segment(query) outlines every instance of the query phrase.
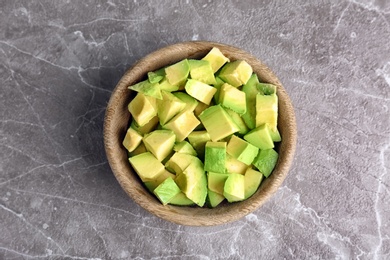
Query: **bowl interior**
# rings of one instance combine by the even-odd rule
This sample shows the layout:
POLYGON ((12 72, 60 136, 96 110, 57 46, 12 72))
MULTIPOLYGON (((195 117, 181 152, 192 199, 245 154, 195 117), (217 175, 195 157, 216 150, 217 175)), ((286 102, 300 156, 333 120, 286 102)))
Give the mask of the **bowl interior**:
POLYGON ((260 61, 248 53, 235 47, 213 42, 183 42, 165 47, 150 54, 139 61, 123 75, 113 92, 107 107, 104 125, 104 139, 106 152, 109 163, 114 174, 123 189, 139 205, 158 217, 178 224, 196 226, 206 226, 222 224, 236 220, 252 212, 264 203, 277 189, 282 183, 288 173, 295 152, 296 138, 296 125, 293 107, 285 90, 271 70, 260 61), (121 144, 129 125, 130 117, 127 107, 134 95, 127 87, 145 78, 147 73, 187 58, 200 58, 207 54, 213 47, 218 47, 225 56, 232 60, 242 59, 247 61, 252 67, 261 82, 276 84, 279 104, 278 126, 282 140, 276 148, 279 154, 278 162, 272 174, 262 182, 258 191, 251 197, 245 201, 234 203, 226 203, 215 208, 184 207, 168 205, 164 206, 151 194, 147 190, 129 164, 126 150, 121 144))

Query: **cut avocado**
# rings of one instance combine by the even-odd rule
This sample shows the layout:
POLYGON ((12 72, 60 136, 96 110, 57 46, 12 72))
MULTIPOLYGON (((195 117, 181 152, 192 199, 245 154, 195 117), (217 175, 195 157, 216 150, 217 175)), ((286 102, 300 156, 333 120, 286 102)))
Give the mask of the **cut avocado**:
POLYGON ((144 135, 156 129, 157 126, 159 122, 159 120, 158 116, 154 116, 149 122, 142 126, 139 126, 135 120, 132 120, 131 124, 130 126, 142 135, 144 135))
POLYGON ((134 85, 127 87, 130 89, 137 92, 142 93, 147 96, 149 96, 153 97, 157 99, 162 99, 161 92, 160 88, 158 83, 150 83, 149 80, 144 80, 146 81, 142 81, 134 85))
POLYGON ((257 190, 263 178, 263 174, 262 173, 251 168, 248 168, 244 176, 245 176, 245 199, 246 199, 253 195, 257 190))
POLYGON ((225 182, 224 189, 224 197, 230 202, 234 202, 244 200, 245 196, 245 179, 244 175, 233 173, 228 175, 229 176, 225 182))
POLYGON ((278 158, 278 153, 273 149, 269 149, 265 150, 260 150, 259 154, 258 155, 255 159, 253 163, 253 164, 264 176, 268 178, 271 173, 276 165, 278 158))
POLYGON ((176 174, 182 173, 189 165, 196 157, 188 154, 180 153, 176 152, 167 162, 165 165, 166 169, 176 174))
POLYGON ((207 131, 210 135, 212 141, 218 141, 240 130, 225 110, 219 105, 215 105, 208 108, 202 112, 199 116, 199 118, 207 131))
POLYGON ((157 115, 156 105, 156 101, 153 97, 148 97, 141 93, 138 93, 134 99, 129 103, 128 108, 129 111, 139 126, 143 126, 148 123, 151 119, 157 115))
POLYGON ((257 155, 259 151, 259 149, 255 146, 238 137, 234 135, 233 135, 229 141, 229 142, 227 146, 227 153, 233 156, 233 157, 249 166, 257 155))
POLYGON ((162 127, 165 129, 169 129, 173 131, 176 135, 176 141, 179 142, 183 141, 200 123, 200 122, 191 111, 183 111, 177 115, 166 124, 162 127))
POLYGON ((186 93, 182 92, 175 92, 171 94, 175 95, 178 98, 185 103, 185 108, 184 106, 183 110, 190 111, 190 112, 194 111, 197 106, 199 102, 195 99, 186 93))
POLYGON ((227 108, 229 108, 238 113, 241 115, 245 113, 246 111, 246 98, 245 93, 241 91, 227 83, 225 83, 221 86, 219 94, 219 103, 223 106, 227 108))
POLYGON ((269 95, 265 95, 257 94, 256 97, 256 125, 257 127, 263 124, 268 124, 268 125, 272 131, 276 131, 277 129, 278 106, 278 98, 276 94, 269 95))
POLYGON ((171 93, 170 92, 162 91, 162 95, 163 99, 161 100, 157 100, 157 112, 159 119, 161 125, 164 125, 176 115, 178 114, 185 108, 186 104, 181 100, 171 93))
POLYGON ((225 182, 229 175, 228 173, 222 173, 208 172, 207 174, 208 184, 208 188, 214 192, 218 193, 222 195, 223 194, 225 182))
POLYGON ((163 79, 165 74, 163 70, 162 72, 161 70, 157 72, 148 72, 148 81, 153 84, 154 83, 158 83, 163 79))
POLYGON ((208 190, 208 202, 210 206, 211 207, 213 208, 219 205, 225 198, 223 195, 217 193, 210 190, 208 190))
POLYGON ((133 151, 128 153, 129 158, 130 157, 135 156, 139 154, 147 152, 145 145, 144 145, 142 141, 133 151))
POLYGON ((229 154, 227 154, 226 157, 226 163, 225 165, 228 173, 236 173, 244 175, 248 167, 248 165, 238 160, 229 154))
POLYGON ((139 145, 141 143, 142 139, 142 135, 132 128, 130 126, 127 131, 124 139, 122 143, 125 148, 130 152, 134 151, 139 145))
POLYGON ((160 81, 159 86, 159 87, 161 91, 165 91, 170 92, 177 91, 179 90, 179 86, 170 84, 167 78, 165 77, 160 81))
POLYGON ((184 85, 188 77, 189 73, 189 64, 187 59, 185 59, 181 61, 169 66, 165 68, 165 71, 166 77, 171 85, 180 86, 184 85))
POLYGON ((277 89, 277 87, 275 85, 267 83, 259 83, 257 86, 257 87, 259 90, 260 91, 265 95, 271 95, 276 93, 277 89))
POLYGON ((145 145, 147 150, 150 152, 160 161, 164 160, 171 152, 173 148, 175 141, 175 134, 170 130, 157 130, 145 135, 143 139, 143 141, 145 145))
POLYGON ((277 128, 276 131, 272 131, 272 130, 269 131, 272 139, 274 143, 275 142, 280 142, 281 140, 281 136, 279 131, 278 130, 277 128))
POLYGON ((177 185, 174 180, 170 177, 167 178, 167 179, 162 182, 159 186, 155 188, 153 192, 161 202, 164 205, 168 204, 173 198, 181 192, 180 188, 177 185))
POLYGON ((197 156, 197 152, 194 149, 191 144, 186 141, 181 141, 183 142, 176 143, 173 148, 174 151, 180 153, 188 154, 190 155, 197 156))
POLYGON ((242 60, 238 60, 225 64, 227 65, 224 65, 220 72, 218 76, 224 81, 235 87, 238 87, 247 83, 247 82, 251 76, 253 71, 252 68, 246 61, 242 60))
POLYGON ((225 142, 214 142, 208 141, 205 146, 205 152, 204 167, 205 171, 209 171, 219 173, 225 173, 226 171, 226 151, 227 143, 225 142))
POLYGON ((216 79, 216 84, 213 85, 217 90, 215 94, 214 93, 213 101, 214 99, 215 103, 218 103, 219 101, 219 96, 220 90, 223 84, 225 84, 225 82, 218 77, 214 78, 216 79))
POLYGON ((158 160, 149 152, 146 152, 129 158, 129 161, 133 168, 137 173, 143 182, 151 181, 153 180, 160 174, 165 170, 163 164, 158 160))
POLYGON ((244 136, 244 139, 253 145, 263 150, 268 149, 270 149, 274 147, 274 143, 270 134, 269 128, 268 128, 267 124, 264 124, 252 130, 244 136))
POLYGON ((217 83, 215 79, 213 70, 209 61, 205 60, 195 60, 191 59, 189 60, 188 60, 190 68, 190 75, 192 79, 197 80, 209 85, 213 85, 217 83))
POLYGON ((150 181, 144 182, 145 186, 147 187, 149 191, 153 193, 154 189, 157 187, 164 181, 169 177, 173 179, 175 178, 175 175, 170 172, 166 170, 163 170, 159 175, 155 177, 156 178, 150 181))
POLYGON ((192 206, 196 204, 191 200, 182 192, 181 192, 175 196, 175 197, 170 200, 169 204, 179 206, 192 206))
POLYGON ((199 158, 204 159, 205 151, 205 146, 208 141, 210 141, 210 136, 207 131, 203 130, 199 131, 194 131, 188 135, 188 138, 189 142, 196 151, 198 155, 199 158))
POLYGON ((214 94, 216 93, 217 89, 209 85, 197 80, 192 79, 188 79, 186 84, 185 87, 186 92, 191 96, 203 103, 209 105, 213 97, 214 94))
POLYGON ((226 113, 227 112, 239 129, 238 132, 239 135, 244 135, 250 131, 250 130, 245 123, 242 117, 236 112, 230 109, 226 108, 225 109, 226 113))
POLYGON ((229 59, 223 55, 221 51, 218 48, 214 47, 211 50, 202 60, 206 60, 210 62, 212 69, 214 73, 218 71, 226 62, 229 62, 229 59))
POLYGON ((252 75, 246 84, 242 87, 242 91, 246 94, 246 109, 247 107, 246 113, 242 114, 242 118, 248 127, 250 129, 254 129, 256 126, 256 96, 259 92, 257 85, 260 83, 256 74, 252 74, 252 75))

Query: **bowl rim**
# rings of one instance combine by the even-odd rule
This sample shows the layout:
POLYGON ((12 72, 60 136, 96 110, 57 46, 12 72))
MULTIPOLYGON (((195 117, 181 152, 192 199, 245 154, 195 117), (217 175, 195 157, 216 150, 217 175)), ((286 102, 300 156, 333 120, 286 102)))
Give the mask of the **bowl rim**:
POLYGON ((297 129, 294 108, 286 91, 274 73, 263 63, 257 58, 245 51, 233 46, 216 42, 206 41, 186 41, 166 46, 152 52, 136 62, 124 73, 114 89, 108 102, 105 114, 103 127, 104 143, 107 159, 113 173, 123 190, 140 206, 154 215, 163 219, 177 224, 191 226, 210 226, 219 225, 235 221, 256 210, 268 200, 279 188, 289 172, 295 154, 297 138, 297 129), (244 59, 250 64, 261 82, 276 84, 279 101, 279 112, 281 107, 286 114, 280 112, 278 117, 285 116, 282 130, 280 129, 282 137, 288 135, 288 140, 282 139, 280 146, 281 152, 276 166, 270 177, 265 180, 255 194, 247 200, 214 208, 187 207, 168 205, 163 205, 143 186, 128 162, 126 153, 126 163, 124 163, 124 155, 125 151, 121 143, 129 123, 130 113, 126 116, 127 105, 131 98, 131 91, 126 87, 139 81, 145 77, 146 73, 174 63, 185 58, 198 57, 207 53, 213 47, 219 48, 224 55, 233 60, 244 59), (118 122, 122 122, 127 119, 126 126, 118 126, 118 122))

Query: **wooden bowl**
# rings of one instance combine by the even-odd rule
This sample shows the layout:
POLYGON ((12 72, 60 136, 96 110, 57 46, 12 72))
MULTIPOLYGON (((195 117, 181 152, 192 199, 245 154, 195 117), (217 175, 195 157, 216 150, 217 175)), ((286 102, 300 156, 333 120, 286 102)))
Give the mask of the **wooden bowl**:
POLYGON ((131 198, 142 207, 151 213, 161 218, 181 225, 198 226, 209 226, 222 224, 237 220, 252 212, 264 204, 267 199, 276 192, 288 173, 295 151, 297 134, 295 117, 293 107, 285 90, 273 72, 260 61, 248 53, 235 47, 213 42, 196 41, 179 43, 162 48, 148 55, 139 61, 125 73, 113 91, 106 110, 104 125, 104 140, 107 157, 112 170, 120 185, 131 198), (233 203, 226 203, 214 208, 184 207, 168 205, 164 206, 144 186, 128 162, 127 150, 121 145, 130 122, 130 114, 127 107, 134 95, 127 87, 146 78, 147 72, 156 70, 160 68, 174 63, 186 58, 201 58, 209 52, 212 47, 218 47, 225 56, 232 60, 244 59, 253 67, 253 71, 258 75, 260 81, 275 84, 279 100, 279 107, 278 126, 282 139, 276 149, 280 155, 276 166, 270 177, 264 180, 255 194, 245 201, 233 203))

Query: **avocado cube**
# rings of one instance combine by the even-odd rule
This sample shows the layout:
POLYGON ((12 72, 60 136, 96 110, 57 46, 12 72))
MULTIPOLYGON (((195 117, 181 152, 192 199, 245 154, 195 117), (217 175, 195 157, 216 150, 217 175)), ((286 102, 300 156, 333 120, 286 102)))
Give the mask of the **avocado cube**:
POLYGON ((181 192, 180 188, 177 185, 174 180, 170 177, 167 178, 167 179, 162 182, 159 186, 155 188, 153 192, 161 202, 164 205, 168 204, 173 198, 181 192))
POLYGON ((147 150, 150 152, 160 161, 164 160, 170 153, 172 150, 175 143, 176 136, 175 135, 172 130, 156 130, 144 136, 143 141, 147 150))
POLYGON ((157 187, 164 181, 168 178, 171 177, 169 178, 175 179, 175 175, 170 172, 166 170, 165 170, 162 172, 152 180, 150 181, 144 182, 144 184, 151 193, 153 193, 154 189, 157 187))
POLYGON ((179 206, 191 206, 196 204, 191 200, 182 192, 181 192, 175 196, 175 197, 170 200, 169 204, 179 206))
POLYGON ((241 116, 236 112, 230 109, 226 108, 225 109, 225 110, 232 119, 233 121, 237 126, 239 129, 237 134, 244 135, 250 131, 250 130, 243 120, 242 116, 241 116))
POLYGON ((281 140, 281 136, 279 131, 278 130, 277 128, 276 131, 271 130, 269 131, 272 139, 274 143, 275 142, 280 142, 281 140))
POLYGON ((157 99, 162 99, 161 92, 160 88, 158 83, 150 83, 149 80, 144 80, 134 85, 127 87, 130 89, 137 92, 142 93, 147 96, 149 96, 153 97, 157 99))
POLYGON ((242 91, 246 94, 246 111, 242 116, 243 119, 245 123, 248 127, 249 129, 253 129, 256 128, 256 96, 259 92, 257 85, 260 83, 256 74, 252 74, 252 75, 246 84, 242 87, 242 91))
POLYGON ((238 137, 234 135, 233 135, 229 141, 229 142, 227 146, 227 153, 233 156, 233 157, 249 166, 257 155, 259 151, 259 149, 255 146, 238 137))
POLYGON ((195 107, 194 112, 195 116, 198 117, 199 117, 200 114, 205 110, 210 107, 210 105, 200 102, 197 103, 199 104, 195 107))
POLYGON ((188 79, 186 85, 185 84, 185 89, 188 94, 201 102, 206 104, 210 104, 214 94, 216 93, 217 89, 209 85, 197 80, 193 79, 188 79))
POLYGON ((278 98, 276 94, 269 95, 265 95, 257 94, 256 97, 256 127, 257 127, 263 124, 268 124, 268 125, 272 131, 276 131, 277 129, 278 107, 278 98))
POLYGON ((200 130, 202 131, 195 131, 191 132, 188 136, 188 140, 197 153, 199 158, 203 159, 205 155, 205 146, 207 142, 211 140, 208 132, 204 130, 200 130))
POLYGON ((271 173, 276 165, 278 158, 278 153, 273 149, 269 149, 265 150, 260 150, 259 154, 258 155, 255 159, 253 163, 253 164, 264 176, 268 178, 271 173))
POLYGON ((206 144, 205 148, 205 152, 204 167, 205 171, 209 171, 219 173, 225 173, 226 171, 226 165, 225 167, 226 159, 226 151, 227 143, 225 142, 216 142, 208 141, 206 144))
POLYGON ((214 192, 210 190, 208 190, 208 202, 210 206, 211 207, 213 208, 219 205, 225 198, 224 196, 218 193, 214 192))
POLYGON ((244 175, 239 174, 235 173, 231 173, 227 179, 226 179, 224 187, 224 194, 223 192, 224 197, 229 201, 227 202, 233 202, 240 201, 244 200, 245 196, 245 179, 244 175))
POLYGON ((162 91, 162 95, 163 99, 161 100, 157 100, 157 112, 161 126, 165 124, 176 115, 178 114, 185 108, 186 104, 181 100, 171 93, 170 92, 162 91))
POLYGON ((235 87, 238 87, 247 83, 253 72, 252 68, 246 61, 242 60, 238 60, 236 61, 230 62, 224 65, 218 75, 222 80, 231 85, 235 87))
POLYGON ((132 116, 139 126, 143 126, 148 123, 151 119, 157 115, 157 110, 156 101, 154 98, 146 96, 142 93, 138 93, 134 99, 129 103, 128 108, 128 109, 132 116))
POLYGON ((178 98, 185 103, 185 108, 184 106, 183 111, 190 111, 190 112, 194 111, 197 106, 199 102, 195 99, 186 93, 182 92, 176 92, 172 93, 174 95, 178 98))
POLYGON ((257 86, 257 87, 259 90, 260 91, 265 95, 271 95, 276 93, 277 89, 277 87, 275 85, 267 83, 259 83, 257 86))
POLYGON ((143 182, 151 181, 154 179, 165 170, 163 164, 158 160, 149 152, 146 152, 129 158, 129 161, 133 168, 139 176, 143 182))
POLYGON ((206 60, 210 62, 212 69, 214 73, 218 71, 225 63, 231 61, 226 57, 225 57, 219 49, 215 47, 214 46, 211 50, 202 60, 206 60))
POLYGON ((194 159, 195 156, 183 153, 180 153, 176 152, 171 157, 166 163, 165 165, 166 169, 177 174, 182 173, 189 165, 194 159))
POLYGON ((207 180, 206 175, 204 171, 203 164, 197 157, 193 157, 192 161, 189 165, 183 172, 178 174, 175 180, 177 184, 185 195, 196 204, 201 207, 204 205, 206 199, 207 193, 207 180))
POLYGON ((200 123, 200 121, 195 117, 194 113, 193 113, 189 111, 183 111, 177 115, 166 124, 162 126, 165 129, 169 129, 173 131, 176 135, 176 141, 179 142, 183 141, 200 123))
POLYGON ((215 77, 216 81, 216 84, 213 85, 217 90, 215 94, 214 95, 213 100, 216 102, 214 103, 219 103, 219 96, 220 90, 222 85, 226 83, 218 77, 215 77))
POLYGON ((245 178, 245 184, 244 188, 245 194, 245 199, 246 199, 252 196, 257 190, 263 178, 263 174, 262 173, 251 168, 248 168, 244 176, 245 178))
POLYGON ((172 85, 179 86, 184 85, 188 77, 189 73, 189 64, 187 59, 185 59, 181 61, 169 66, 165 68, 165 73, 169 83, 172 85))
POLYGON ((227 83, 225 83, 221 86, 219 94, 219 103, 223 106, 231 109, 241 115, 245 113, 246 111, 246 96, 244 92, 239 90, 236 88, 227 83))
POLYGON ((208 185, 208 189, 214 192, 218 193, 222 195, 223 194, 225 182, 229 175, 228 173, 222 173, 208 172, 207 175, 208 185))
POLYGON ((170 84, 167 78, 165 76, 159 83, 159 87, 161 91, 165 91, 169 92, 178 91, 180 87, 178 85, 174 85, 170 84))
POLYGON ((192 79, 197 80, 209 85, 213 85, 217 83, 215 79, 213 70, 209 61, 205 60, 195 60, 191 59, 189 60, 188 60, 190 68, 190 75, 192 79))
POLYGON ((214 105, 216 106, 211 106, 202 112, 199 116, 199 118, 207 131, 210 135, 212 141, 218 141, 240 130, 237 125, 233 121, 226 111, 219 105, 214 105))
POLYGON ((248 167, 248 165, 238 160, 234 157, 227 153, 226 158, 226 164, 225 162, 226 169, 228 173, 236 173, 244 175, 248 167))
POLYGON ((267 124, 264 124, 252 130, 244 136, 244 139, 253 145, 263 150, 268 149, 270 149, 274 147, 274 143, 270 134, 269 128, 268 128, 267 124))
POLYGON ((131 124, 130 126, 142 135, 144 135, 156 129, 157 126, 159 122, 159 119, 157 115, 153 117, 149 122, 142 126, 139 126, 135 120, 132 120, 131 124))
POLYGON ((191 144, 186 141, 181 141, 183 142, 176 143, 173 148, 174 151, 180 153, 188 154, 190 155, 197 156, 197 152, 194 149, 191 144))
POLYGON ((128 153, 129 157, 135 156, 139 154, 147 152, 146 148, 143 142, 141 140, 141 142, 133 151, 128 153))
POLYGON ((125 148, 130 152, 134 151, 142 141, 142 135, 137 132, 137 131, 130 127, 127 131, 124 139, 122 143, 125 148))
POLYGON ((149 82, 153 84, 154 83, 158 83, 164 78, 165 74, 164 70, 158 70, 160 71, 153 72, 149 72, 147 73, 148 79, 149 82))

